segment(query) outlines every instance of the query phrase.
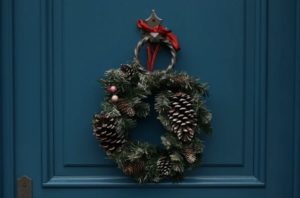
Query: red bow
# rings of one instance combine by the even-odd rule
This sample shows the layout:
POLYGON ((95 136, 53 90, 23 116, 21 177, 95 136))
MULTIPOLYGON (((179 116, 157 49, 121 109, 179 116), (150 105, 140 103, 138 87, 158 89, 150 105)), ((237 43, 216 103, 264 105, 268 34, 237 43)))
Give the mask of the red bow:
POLYGON ((158 25, 154 27, 150 27, 144 20, 140 19, 137 23, 138 28, 139 28, 143 30, 152 33, 150 32, 158 33, 164 37, 166 37, 171 43, 173 47, 176 51, 178 51, 180 50, 180 46, 178 41, 176 35, 172 33, 172 31, 167 29, 163 26, 162 25, 158 25))

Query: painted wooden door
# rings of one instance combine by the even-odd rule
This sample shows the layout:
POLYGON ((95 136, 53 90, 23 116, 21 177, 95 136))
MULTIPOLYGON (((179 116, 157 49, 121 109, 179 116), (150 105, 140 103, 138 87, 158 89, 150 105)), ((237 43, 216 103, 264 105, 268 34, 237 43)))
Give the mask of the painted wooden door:
MULTIPOLYGON (((9 198, 16 196, 16 179, 26 174, 32 179, 33 197, 45 198, 114 197, 228 197, 245 198, 249 197, 300 198, 299 147, 299 84, 299 38, 300 0, 192 0, 188 1, 172 0, 163 1, 79 0, 2 0, 1 13, 1 82, 2 126, 1 169, 1 189, 2 197, 9 198), (134 46, 141 35, 135 25, 136 19, 147 17, 153 7, 165 20, 165 25, 169 26, 179 37, 182 49, 175 69, 184 70, 210 84, 210 96, 207 103, 213 114, 213 134, 205 140, 206 147, 202 167, 192 171, 188 171, 184 182, 139 185, 123 175, 98 147, 91 130, 91 119, 93 114, 100 110, 100 103, 103 99, 103 91, 97 82, 106 70, 131 61, 134 46)), ((160 124, 152 117, 141 123, 135 132, 136 137, 158 144, 162 129, 160 124)), ((168 59, 160 59, 161 64, 168 59)))

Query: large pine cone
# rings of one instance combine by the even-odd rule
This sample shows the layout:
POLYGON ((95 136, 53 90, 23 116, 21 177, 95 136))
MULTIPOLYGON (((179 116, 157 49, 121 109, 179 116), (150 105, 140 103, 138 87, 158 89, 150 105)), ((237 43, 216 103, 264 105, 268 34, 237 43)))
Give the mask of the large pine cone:
POLYGON ((126 141, 124 134, 121 134, 116 131, 116 121, 114 117, 109 117, 108 115, 102 114, 97 114, 94 116, 93 123, 93 133, 96 137, 96 138, 101 144, 104 149, 107 153, 111 153, 123 145, 126 141))
POLYGON ((179 92, 175 94, 171 98, 170 106, 171 108, 168 113, 169 121, 170 119, 172 129, 175 134, 177 135, 178 139, 184 141, 182 142, 186 142, 191 141, 194 136, 197 123, 196 114, 191 96, 187 94, 180 92, 179 92))

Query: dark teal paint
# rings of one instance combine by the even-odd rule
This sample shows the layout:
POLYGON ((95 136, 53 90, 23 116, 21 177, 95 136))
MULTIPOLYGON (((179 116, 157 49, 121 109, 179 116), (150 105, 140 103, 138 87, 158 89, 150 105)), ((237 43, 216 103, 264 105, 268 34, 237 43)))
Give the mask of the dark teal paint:
POLYGON ((15 172, 14 143, 14 87, 14 69, 13 65, 14 61, 13 56, 14 52, 13 27, 14 14, 13 7, 13 2, 6 0, 1 2, 1 67, 1 134, 1 145, 0 149, 1 153, 1 171, 0 175, 1 181, 1 193, 2 197, 13 197, 15 189, 14 185, 15 183, 15 172))
MULTIPOLYGON (((1 153, 1 197, 14 197, 16 177, 27 175, 33 179, 33 197, 164 197, 168 196, 177 197, 195 196, 210 197, 299 197, 299 156, 300 150, 299 121, 299 74, 299 28, 300 4, 299 0, 275 0, 188 1, 153 1, 143 2, 111 1, 31 0, 27 1, 17 0, 2 0, 1 5, 1 110, 2 114, 1 131, 2 142, 1 153), (210 96, 207 104, 214 114, 214 134, 206 139, 206 148, 202 168, 187 173, 188 178, 179 184, 165 183, 161 184, 137 185, 121 174, 99 149, 91 133, 90 118, 98 109, 104 93, 96 81, 108 69, 130 61, 132 56, 132 51, 140 35, 135 25, 136 20, 140 17, 146 17, 152 8, 156 8, 157 12, 165 19, 165 24, 173 30, 180 39, 182 48, 176 69, 185 71, 210 83, 210 96)), ((153 119, 145 124, 147 133, 160 130, 160 126, 153 119)), ((159 58, 157 67, 161 68, 169 60, 161 56, 168 55, 165 51, 159 58)), ((157 139, 160 133, 145 136, 157 139)))

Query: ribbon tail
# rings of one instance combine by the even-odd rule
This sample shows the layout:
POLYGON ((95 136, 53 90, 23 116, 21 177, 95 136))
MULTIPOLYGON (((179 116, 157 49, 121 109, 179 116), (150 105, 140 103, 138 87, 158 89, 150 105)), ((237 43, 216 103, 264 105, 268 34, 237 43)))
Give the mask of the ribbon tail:
POLYGON ((171 33, 169 33, 166 35, 168 39, 171 43, 173 47, 176 51, 179 51, 180 50, 180 46, 177 38, 175 34, 171 33))
POLYGON ((149 71, 153 71, 154 67, 154 62, 155 64, 156 59, 160 46, 161 45, 157 44, 156 45, 155 49, 152 55, 151 66, 151 70, 149 71))
POLYGON ((152 63, 152 52, 151 47, 152 49, 151 44, 152 43, 148 43, 147 50, 147 70, 150 71, 152 70, 151 61, 152 63))

